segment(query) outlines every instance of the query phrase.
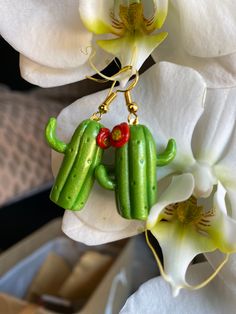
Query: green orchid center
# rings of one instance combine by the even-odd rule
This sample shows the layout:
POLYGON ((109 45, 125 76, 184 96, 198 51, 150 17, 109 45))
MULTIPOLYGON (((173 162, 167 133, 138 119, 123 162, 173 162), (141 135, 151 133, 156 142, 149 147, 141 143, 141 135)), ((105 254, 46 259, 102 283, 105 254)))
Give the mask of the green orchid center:
POLYGON ((202 206, 197 206, 196 198, 192 197, 190 199, 183 202, 177 204, 176 213, 177 218, 180 222, 184 224, 188 224, 193 223, 198 221, 202 214, 203 209, 202 206))
POLYGON ((112 14, 112 21, 113 27, 117 30, 116 35, 120 36, 124 36, 125 33, 131 35, 140 34, 138 35, 144 34, 146 35, 151 33, 156 29, 153 25, 154 19, 154 17, 148 18, 150 19, 145 18, 143 4, 141 3, 133 3, 128 6, 120 5, 119 13, 119 17, 120 19, 115 18, 114 14, 112 14))
POLYGON ((165 208, 164 212, 165 220, 169 221, 174 219, 176 220, 177 219, 181 224, 186 225, 190 225, 190 224, 195 226, 199 229, 205 229, 205 228, 210 226, 210 220, 213 215, 214 217, 214 211, 212 210, 205 212, 203 208, 203 206, 199 206, 197 203, 197 199, 193 196, 191 196, 188 200, 178 203, 173 204, 165 208))

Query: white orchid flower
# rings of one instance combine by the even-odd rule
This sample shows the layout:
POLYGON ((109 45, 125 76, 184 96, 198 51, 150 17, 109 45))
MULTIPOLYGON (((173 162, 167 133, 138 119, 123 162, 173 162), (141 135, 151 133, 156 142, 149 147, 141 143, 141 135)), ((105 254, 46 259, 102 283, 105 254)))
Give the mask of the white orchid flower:
MULTIPOLYGON (((228 253, 234 252, 236 247, 235 234, 235 222, 229 216, 235 218, 235 199, 236 178, 235 174, 236 166, 235 160, 236 152, 236 109, 235 105, 236 89, 224 89, 220 90, 208 90, 204 111, 201 117, 192 124, 192 129, 185 137, 185 122, 180 119, 180 127, 183 133, 183 139, 177 137, 177 145, 179 152, 176 159, 159 174, 163 178, 168 178, 174 174, 190 175, 192 183, 181 183, 180 177, 174 178, 155 206, 151 210, 147 222, 147 226, 158 240, 162 248, 164 257, 164 267, 163 274, 173 287, 175 294, 183 287, 189 287, 185 279, 187 268, 193 258, 201 252, 209 252, 218 248, 221 252, 228 253), (192 203, 193 196, 195 201, 204 199, 203 206, 192 203), (175 268, 172 267, 173 259, 176 261, 175 268)), ((169 133, 173 136, 174 129, 169 133)))
POLYGON ((168 0, 125 1, 103 0, 40 1, 32 0, 27 0, 23 2, 16 0, 6 0, 0 2, 0 33, 14 48, 20 52, 20 64, 22 76, 30 82, 44 87, 57 86, 74 82, 80 80, 93 73, 88 61, 89 57, 88 47, 93 47, 96 51, 94 62, 97 69, 101 70, 109 63, 114 56, 119 57, 123 67, 128 64, 138 69, 151 52, 156 61, 165 60, 189 66, 198 70, 204 76, 211 87, 222 86, 234 86, 236 79, 236 17, 236 3, 231 0, 220 1, 204 0, 195 1, 171 0, 168 7, 168 0), (166 37, 166 31, 170 34, 162 45, 157 45, 166 37), (167 14, 167 21, 163 24, 167 14))
POLYGON ((198 205, 196 197, 189 195, 189 199, 177 203, 173 203, 173 196, 178 199, 187 197, 184 190, 189 190, 190 185, 193 189, 194 183, 193 177, 189 174, 189 182, 185 181, 185 186, 181 181, 181 175, 178 179, 174 178, 172 183, 160 198, 159 203, 152 210, 152 215, 158 206, 159 211, 158 220, 154 227, 147 226, 158 241, 162 249, 164 260, 164 270, 157 257, 161 273, 165 280, 170 283, 173 289, 173 295, 177 296, 181 288, 187 288, 193 290, 199 289, 209 282, 213 277, 224 265, 228 259, 228 253, 232 253, 236 252, 236 222, 226 214, 225 196, 226 192, 222 185, 219 182, 217 188, 210 210, 206 210, 203 205, 198 205), (195 256, 202 253, 215 251, 217 249, 226 254, 226 258, 218 265, 217 269, 209 279, 195 286, 190 285, 186 280, 186 274, 188 267, 195 256), (182 194, 177 194, 181 190, 176 188, 176 184, 182 185, 182 194), (164 206, 164 210, 160 209, 164 206))
MULTIPOLYGON (((154 66, 142 75, 139 83, 146 88, 133 90, 133 99, 138 101, 140 109, 139 114, 142 123, 148 126, 156 139, 159 152, 163 149, 169 138, 175 138, 178 150, 176 158, 170 165, 157 170, 162 183, 168 186, 169 178, 173 177, 171 184, 159 197, 159 201, 151 210, 147 223, 147 228, 151 230, 162 246, 164 257, 164 276, 172 285, 176 293, 183 287, 190 287, 185 280, 185 274, 188 266, 195 255, 204 252, 210 252, 219 249, 223 252, 228 253, 234 252, 236 248, 235 236, 236 230, 235 221, 228 216, 230 210, 234 209, 236 182, 234 172, 234 162, 236 134, 234 134, 236 111, 233 101, 236 94, 236 90, 209 90, 207 94, 206 103, 204 108, 205 86, 203 79, 193 70, 167 63, 160 63, 159 67, 154 66), (209 205, 196 204, 203 198, 208 201, 209 205)), ((81 241, 91 245, 99 244, 127 237, 143 231, 145 227, 144 223, 133 220, 127 220, 120 217, 116 211, 114 194, 99 187, 95 186, 85 207, 79 212, 66 211, 63 220, 63 231, 70 237, 77 241, 81 241)), ((105 99, 107 91, 103 91, 89 97, 84 97, 62 111, 58 118, 58 136, 64 141, 68 142, 79 122, 88 117, 88 108, 91 108, 91 113, 96 111, 96 107, 105 99)), ((111 111, 104 118, 103 122, 106 127, 112 127, 122 121, 128 115, 120 97, 112 103, 111 111)), ((58 170, 61 160, 61 156, 55 153, 53 157, 54 173, 58 170)))

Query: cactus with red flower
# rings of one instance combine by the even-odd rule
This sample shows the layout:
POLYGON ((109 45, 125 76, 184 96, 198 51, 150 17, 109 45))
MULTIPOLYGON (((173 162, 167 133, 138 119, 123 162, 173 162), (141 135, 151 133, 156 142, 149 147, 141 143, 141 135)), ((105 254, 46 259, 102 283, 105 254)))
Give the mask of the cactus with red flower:
POLYGON ((164 152, 160 154, 156 154, 156 145, 153 136, 147 127, 143 125, 133 125, 129 126, 126 122, 115 126, 110 134, 108 134, 110 144, 115 147, 115 164, 112 170, 110 166, 101 164, 96 167, 95 174, 96 178, 101 186, 107 189, 115 191, 117 207, 121 216, 128 219, 133 219, 146 220, 151 207, 157 202, 157 181, 156 166, 165 166, 173 160, 176 154, 176 145, 174 140, 170 139, 164 152))

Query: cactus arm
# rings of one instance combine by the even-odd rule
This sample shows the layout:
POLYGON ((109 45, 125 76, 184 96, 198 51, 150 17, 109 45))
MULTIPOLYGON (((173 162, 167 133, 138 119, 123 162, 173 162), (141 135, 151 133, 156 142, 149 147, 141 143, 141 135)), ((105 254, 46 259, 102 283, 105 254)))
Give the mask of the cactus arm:
POLYGON ((56 151, 60 153, 65 153, 65 152, 67 148, 67 144, 59 140, 56 136, 56 130, 57 122, 55 118, 53 117, 52 116, 49 120, 45 129, 45 137, 50 147, 56 151))
POLYGON ((160 154, 157 155, 156 164, 158 167, 164 166, 168 164, 175 158, 176 154, 176 143, 174 139, 170 139, 168 142, 167 146, 165 150, 165 151, 160 154))
POLYGON ((100 185, 104 188, 110 190, 115 190, 115 180, 116 179, 112 178, 112 173, 111 169, 107 168, 109 167, 105 165, 100 164, 102 165, 98 165, 95 170, 95 177, 100 185))

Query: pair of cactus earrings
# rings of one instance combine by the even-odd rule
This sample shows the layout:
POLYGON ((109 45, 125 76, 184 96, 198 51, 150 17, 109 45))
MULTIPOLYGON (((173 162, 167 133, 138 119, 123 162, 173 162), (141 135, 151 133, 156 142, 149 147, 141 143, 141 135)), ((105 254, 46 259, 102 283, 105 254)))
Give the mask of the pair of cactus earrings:
POLYGON ((157 154, 155 141, 150 131, 145 125, 139 124, 137 113, 138 108, 137 104, 132 101, 131 91, 137 84, 139 77, 138 73, 136 73, 135 79, 125 91, 121 90, 113 91, 114 83, 105 101, 99 107, 97 112, 92 115, 89 119, 82 121, 76 129, 68 145, 56 137, 56 118, 50 118, 46 127, 45 134, 47 142, 51 148, 60 153, 64 154, 64 158, 54 184, 51 191, 50 199, 62 208, 77 211, 82 209, 85 205, 95 180, 104 188, 115 192, 116 203, 119 214, 126 219, 131 219, 146 220, 151 208, 157 201, 157 174, 156 167, 165 166, 173 160, 176 154, 176 145, 174 139, 170 139, 164 152, 157 154), (119 125, 115 126, 111 132, 100 123, 103 114, 108 112, 110 104, 116 97, 118 92, 124 92, 127 108, 129 112, 128 119, 128 123, 124 122, 119 125), (107 165, 103 164, 103 151, 111 146, 115 147, 115 160, 114 165, 107 165))

